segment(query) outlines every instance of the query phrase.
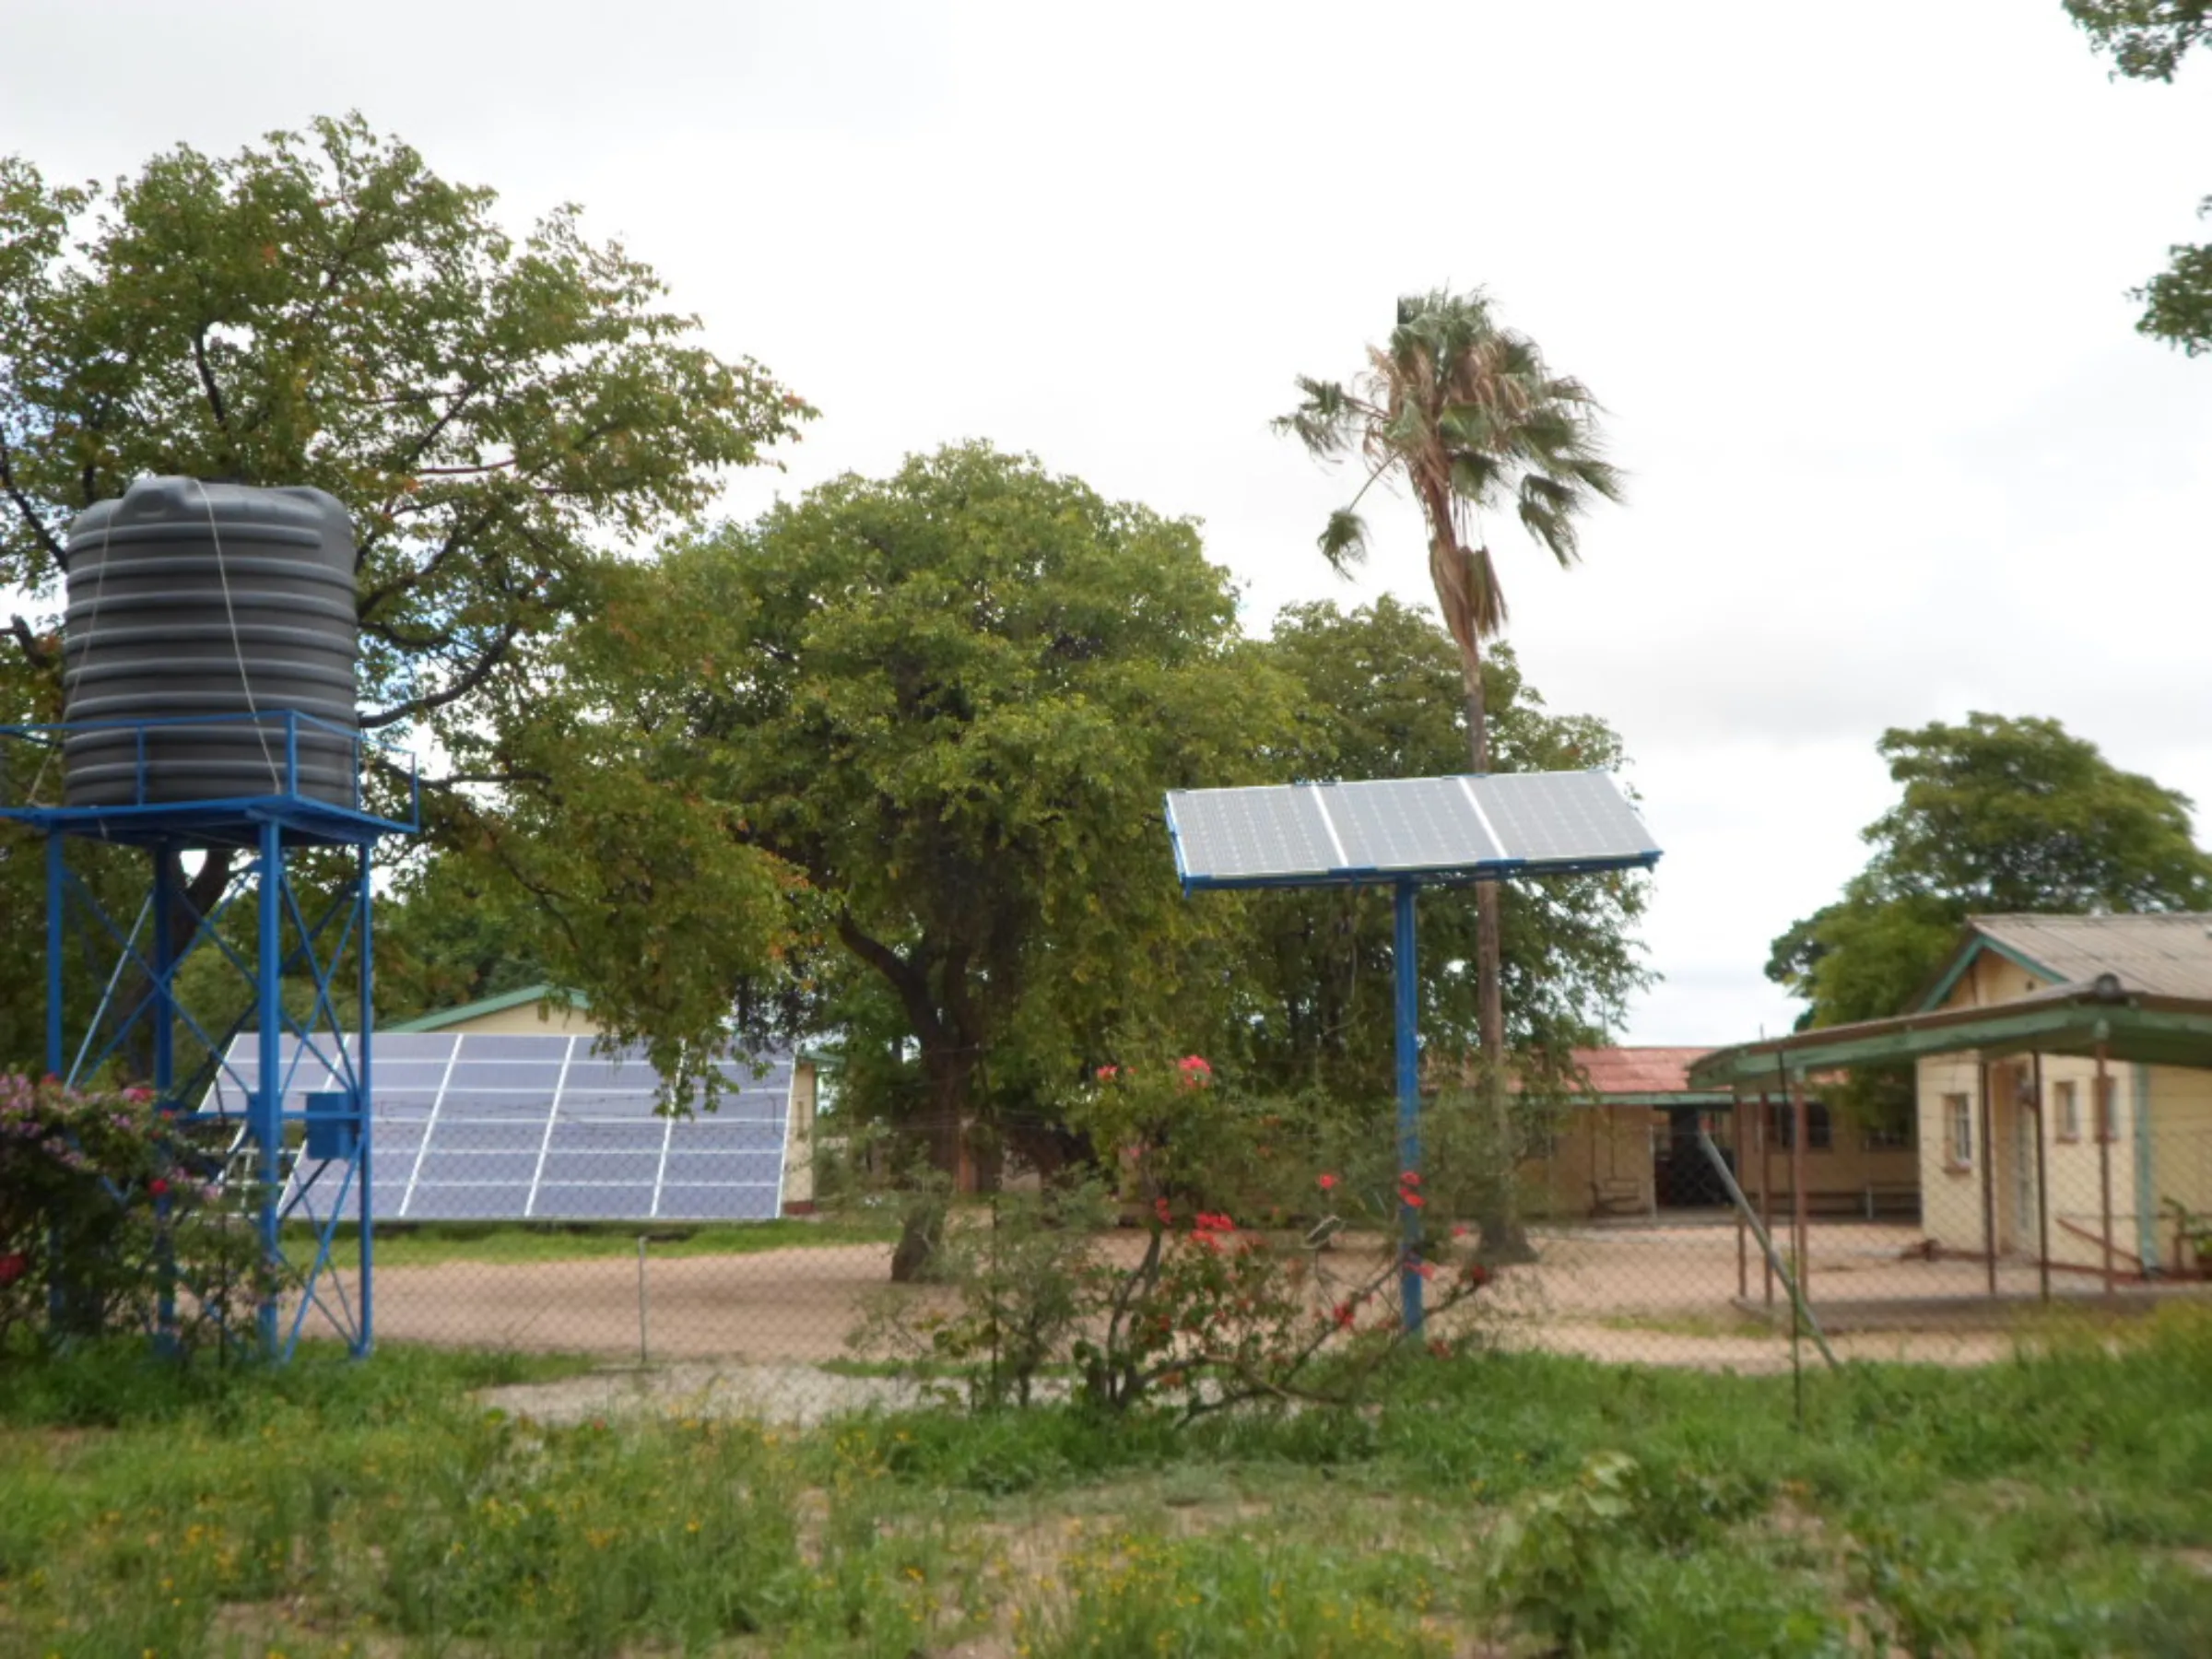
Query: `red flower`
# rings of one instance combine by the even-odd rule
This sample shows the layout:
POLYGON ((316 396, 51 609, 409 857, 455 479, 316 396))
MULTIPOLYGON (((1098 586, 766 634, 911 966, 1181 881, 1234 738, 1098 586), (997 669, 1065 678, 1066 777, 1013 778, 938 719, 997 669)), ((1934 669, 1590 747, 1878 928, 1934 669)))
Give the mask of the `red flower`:
POLYGON ((1097 1067, 1096 1077, 1102 1082, 1112 1081, 1119 1076, 1119 1066, 1107 1065, 1097 1067))
POLYGON ((1323 1173, 1318 1178, 1317 1183, 1320 1189, 1324 1192, 1331 1191, 1337 1183, 1337 1177, 1332 1173, 1323 1173))
POLYGON ((1466 1265, 1465 1277, 1469 1284, 1478 1287, 1488 1282, 1489 1272, 1481 1262, 1473 1262, 1466 1265))
POLYGON ((1162 1196, 1155 1199, 1154 1213, 1159 1222, 1164 1226, 1171 1221, 1171 1210, 1168 1200, 1162 1196))
POLYGON ((1200 1056, 1189 1055, 1179 1061, 1179 1067, 1186 1086, 1195 1088, 1204 1087, 1210 1083, 1212 1074, 1209 1063, 1200 1056))
POLYGON ((170 1185, 164 1178, 156 1176, 147 1182, 147 1191, 153 1197, 159 1198, 167 1195, 170 1190, 170 1185))
POLYGON ((1465 1223, 1454 1223, 1451 1230, 1452 1235, 1454 1239, 1466 1237, 1470 1230, 1465 1223))
POLYGON ((1436 1265, 1431 1262, 1424 1261, 1418 1264, 1415 1270, 1424 1281, 1432 1280, 1436 1273, 1436 1265))
POLYGON ((1337 1326, 1342 1329, 1351 1329, 1355 1320, 1355 1310, 1351 1302, 1339 1302, 1334 1310, 1333 1315, 1337 1326))
POLYGON ((1407 1189, 1401 1189, 1398 1195, 1402 1204, 1407 1207, 1419 1208, 1423 1206, 1424 1200, 1420 1194, 1407 1189))
POLYGON ((14 1284, 28 1273, 29 1266, 29 1257, 22 1253, 13 1253, 0 1256, 0 1288, 14 1284))
POLYGON ((1402 1185, 1417 1187, 1421 1184, 1421 1177, 1418 1171, 1409 1171, 1403 1173, 1400 1178, 1402 1185))

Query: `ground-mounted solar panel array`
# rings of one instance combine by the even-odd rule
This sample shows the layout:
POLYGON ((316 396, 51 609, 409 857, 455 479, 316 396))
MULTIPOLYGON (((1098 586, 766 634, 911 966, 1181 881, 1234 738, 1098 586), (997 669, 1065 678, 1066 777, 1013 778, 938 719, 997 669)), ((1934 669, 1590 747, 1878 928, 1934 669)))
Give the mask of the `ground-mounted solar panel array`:
POLYGON ((1178 791, 1167 795, 1167 816, 1180 876, 1186 888, 1339 885, 1423 878, 1444 880, 1620 868, 1653 863, 1661 851, 1609 773, 1594 771, 1500 774, 1178 791))
MULTIPOLYGON (((716 1109, 682 1115, 658 1112, 662 1078, 639 1051, 601 1053, 590 1034, 391 1033, 375 1038, 371 1080, 371 1199, 378 1220, 710 1221, 766 1219, 780 1215, 794 1073, 788 1055, 727 1065, 716 1109)), ((243 1119, 246 1092, 258 1086, 258 1041, 251 1035, 237 1038, 200 1111, 243 1119)), ((308 1094, 339 1088, 326 1056, 301 1053, 288 1037, 283 1042, 287 1112, 304 1112, 308 1094)), ((312 1209, 335 1202, 335 1176, 304 1159, 288 1175, 287 1203, 304 1190, 312 1209)))

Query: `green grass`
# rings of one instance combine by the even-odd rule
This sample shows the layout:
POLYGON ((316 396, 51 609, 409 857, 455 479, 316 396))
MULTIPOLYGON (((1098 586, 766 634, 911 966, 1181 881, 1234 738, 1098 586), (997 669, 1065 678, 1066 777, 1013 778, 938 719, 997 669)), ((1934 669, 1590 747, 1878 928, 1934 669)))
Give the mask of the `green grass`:
POLYGON ((578 1362, 394 1349, 361 1366, 316 1352, 288 1370, 167 1371, 129 1348, 0 1368, 0 1655, 317 1653, 871 1655, 1377 1655, 1551 1651, 1641 1654, 2191 1654, 2212 1645, 2212 1318, 2180 1310, 1976 1371, 1867 1366, 1807 1378, 1806 1429, 1794 1427, 1789 1380, 1618 1368, 1535 1354, 1414 1364, 1380 1411, 1212 1418, 1180 1432, 1154 1417, 1103 1422, 1062 1407, 969 1418, 943 1411, 859 1418, 812 1432, 688 1419, 554 1428, 486 1409, 471 1389, 572 1371, 578 1362))
MULTIPOLYGON (((613 1226, 594 1224, 411 1223, 380 1225, 373 1240, 379 1267, 426 1266, 450 1263, 530 1264, 635 1255, 641 1234, 653 1257, 747 1254, 777 1250, 893 1241, 899 1230, 896 1218, 865 1217, 780 1219, 751 1223, 702 1225, 645 1224, 613 1226)), ((354 1249, 354 1229, 341 1228, 335 1259, 344 1264, 354 1249)), ((312 1241, 303 1234, 287 1241, 288 1252, 303 1261, 312 1251, 312 1241)))

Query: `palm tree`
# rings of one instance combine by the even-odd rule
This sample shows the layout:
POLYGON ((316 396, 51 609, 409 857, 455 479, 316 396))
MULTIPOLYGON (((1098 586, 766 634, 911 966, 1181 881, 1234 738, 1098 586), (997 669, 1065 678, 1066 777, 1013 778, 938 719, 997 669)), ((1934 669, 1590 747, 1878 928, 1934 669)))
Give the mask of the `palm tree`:
MULTIPOLYGON (((1488 771, 1489 755, 1481 670, 1482 642, 1502 632, 1508 612, 1480 518, 1510 503, 1524 531, 1565 568, 1578 559, 1577 518, 1597 498, 1619 500, 1621 477, 1604 458, 1596 423, 1598 406, 1581 382, 1552 374, 1532 338, 1499 325, 1483 293, 1440 290, 1399 300, 1396 326, 1383 347, 1370 347, 1368 370, 1350 385, 1300 377, 1301 406, 1273 423, 1324 460, 1357 452, 1367 472, 1350 504, 1333 512, 1318 541, 1323 556, 1342 575, 1365 559, 1369 539, 1359 503, 1378 481, 1402 477, 1417 498, 1428 527, 1430 573, 1442 618, 1459 648, 1472 769, 1488 771)), ((1485 1253, 1498 1259, 1526 1259, 1530 1253, 1513 1199, 1500 982, 1500 897, 1497 883, 1477 884, 1477 1019, 1491 1124, 1506 1169, 1481 1219, 1485 1253)))

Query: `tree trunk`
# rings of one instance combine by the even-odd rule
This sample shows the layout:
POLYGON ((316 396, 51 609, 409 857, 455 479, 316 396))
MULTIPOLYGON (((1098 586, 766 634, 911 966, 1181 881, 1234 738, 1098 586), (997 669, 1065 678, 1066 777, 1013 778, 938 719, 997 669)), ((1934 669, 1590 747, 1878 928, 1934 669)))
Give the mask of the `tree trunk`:
MULTIPOLYGON (((1501 976, 1501 895, 1496 880, 1476 883, 1477 919, 1476 956, 1478 1035, 1482 1062, 1482 1088, 1497 1162, 1496 1178, 1485 1193, 1477 1217, 1483 1255, 1492 1263, 1526 1262, 1535 1258, 1518 1214, 1516 1188, 1518 1158, 1507 1084, 1501 976)), ((1463 681, 1473 771, 1480 774, 1490 770, 1479 645, 1471 641, 1463 651, 1463 681)))
POLYGON ((894 1249, 890 1273, 892 1283, 926 1282, 943 1234, 951 1195, 959 1191, 966 1121, 971 1105, 972 1050, 954 1034, 951 1043, 924 1042, 921 1060, 930 1087, 923 1118, 910 1126, 916 1148, 926 1170, 925 1186, 909 1194, 900 1238, 894 1249))

